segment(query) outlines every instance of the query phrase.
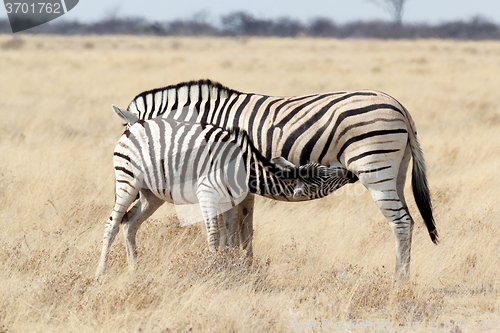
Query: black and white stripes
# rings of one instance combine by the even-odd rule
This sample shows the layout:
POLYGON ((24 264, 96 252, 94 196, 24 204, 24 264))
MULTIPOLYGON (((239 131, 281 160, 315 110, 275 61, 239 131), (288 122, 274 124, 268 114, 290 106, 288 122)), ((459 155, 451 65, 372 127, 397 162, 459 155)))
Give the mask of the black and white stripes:
MULTIPOLYGON (((318 163, 340 171, 347 183, 359 180, 370 192, 375 202, 388 221, 396 237, 396 276, 408 276, 409 270, 411 238, 413 223, 404 198, 404 188, 409 160, 413 159, 412 183, 415 199, 433 242, 437 243, 437 235, 426 178, 423 156, 418 144, 415 126, 409 112, 395 99, 381 92, 368 90, 317 94, 294 97, 277 97, 248 93, 242 93, 207 80, 189 82, 141 93, 131 102, 127 110, 122 110, 125 119, 132 124, 136 118, 143 120, 161 117, 193 122, 214 124, 225 129, 239 128, 245 130, 256 148, 266 159, 281 156, 295 165, 318 163)), ((253 200, 245 201, 245 210, 252 211, 253 200)))
MULTIPOLYGON (((207 229, 209 248, 213 250, 219 246, 219 231, 217 217, 218 212, 225 212, 231 209, 245 198, 249 192, 272 197, 276 196, 293 200, 307 200, 323 197, 332 192, 346 180, 338 175, 336 170, 317 164, 310 164, 298 167, 281 158, 269 160, 256 151, 245 132, 238 129, 229 132, 213 125, 181 122, 160 118, 155 118, 147 121, 139 120, 124 133, 116 146, 113 157, 116 183, 116 197, 114 209, 106 224, 101 259, 97 273, 98 277, 103 273, 109 249, 120 224, 123 224, 129 264, 134 265, 136 255, 135 246, 135 235, 141 223, 146 219, 165 201, 178 205, 199 203, 207 229), (135 206, 128 210, 139 193, 141 198, 135 206)), ((235 242, 235 231, 234 221, 225 221, 228 227, 229 243, 235 242)))

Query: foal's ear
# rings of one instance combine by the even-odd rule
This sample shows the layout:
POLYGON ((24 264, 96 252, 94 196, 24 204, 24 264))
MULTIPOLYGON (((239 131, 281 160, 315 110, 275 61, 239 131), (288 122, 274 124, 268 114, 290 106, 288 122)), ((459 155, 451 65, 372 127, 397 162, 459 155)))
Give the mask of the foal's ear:
POLYGON ((119 117, 130 125, 132 125, 139 120, 138 116, 129 111, 126 110, 116 106, 112 104, 112 108, 114 111, 119 117))
POLYGON ((284 168, 296 168, 298 167, 284 158, 280 156, 281 157, 272 158, 271 161, 274 164, 279 167, 284 168))

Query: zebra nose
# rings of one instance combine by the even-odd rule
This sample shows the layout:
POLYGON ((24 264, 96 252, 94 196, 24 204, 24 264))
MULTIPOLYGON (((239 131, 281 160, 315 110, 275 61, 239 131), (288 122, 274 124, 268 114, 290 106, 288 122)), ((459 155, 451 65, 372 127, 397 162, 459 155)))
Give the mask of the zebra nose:
POLYGON ((304 184, 301 180, 297 180, 297 184, 294 189, 294 191, 293 198, 296 199, 300 198, 304 193, 304 184))
POLYGON ((304 193, 302 189, 295 189, 294 191, 293 198, 296 199, 300 198, 303 194, 304 193))

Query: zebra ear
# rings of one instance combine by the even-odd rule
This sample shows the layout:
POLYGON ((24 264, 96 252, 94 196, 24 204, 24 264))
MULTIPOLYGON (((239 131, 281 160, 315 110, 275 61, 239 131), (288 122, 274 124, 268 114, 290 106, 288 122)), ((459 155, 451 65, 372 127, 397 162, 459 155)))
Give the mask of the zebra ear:
POLYGON ((298 167, 284 158, 280 156, 281 157, 272 158, 271 161, 274 164, 282 168, 296 168, 298 167))
POLYGON ((112 104, 112 108, 116 114, 130 125, 134 124, 138 120, 139 120, 138 116, 137 116, 131 112, 118 107, 112 104))

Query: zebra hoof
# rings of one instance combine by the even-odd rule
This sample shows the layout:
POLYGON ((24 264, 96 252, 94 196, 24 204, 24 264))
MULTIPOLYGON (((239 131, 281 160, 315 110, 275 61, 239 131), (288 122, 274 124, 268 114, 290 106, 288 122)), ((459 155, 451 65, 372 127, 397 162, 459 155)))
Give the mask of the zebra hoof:
POLYGON ((95 278, 94 276, 95 281, 101 281, 103 279, 104 273, 104 269, 105 271, 104 267, 99 266, 95 274, 95 278))

